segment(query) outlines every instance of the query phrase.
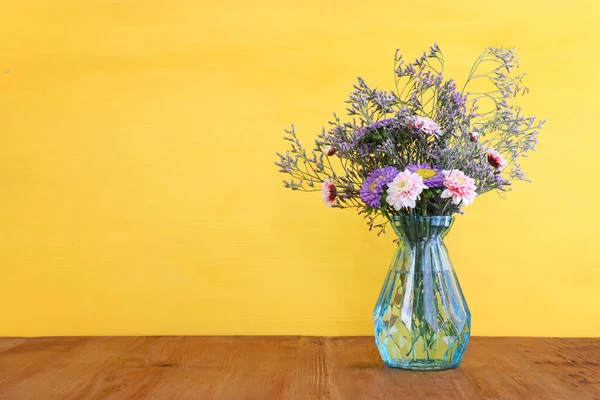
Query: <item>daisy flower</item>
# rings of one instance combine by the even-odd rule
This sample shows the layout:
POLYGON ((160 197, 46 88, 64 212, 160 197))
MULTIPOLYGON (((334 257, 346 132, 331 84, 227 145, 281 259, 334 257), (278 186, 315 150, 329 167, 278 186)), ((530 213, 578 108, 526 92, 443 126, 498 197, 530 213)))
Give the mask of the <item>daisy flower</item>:
POLYGON ((492 149, 489 149, 487 153, 487 160, 490 165, 496 169, 500 171, 501 171, 507 166, 507 162, 506 161, 501 154, 492 149))
POLYGON ((397 211, 404 207, 413 208, 416 206, 416 200, 420 198, 420 193, 428 187, 423 182, 423 178, 417 174, 407 170, 403 172, 398 173, 392 182, 388 183, 388 194, 386 198, 387 203, 393 207, 397 211))
POLYGON ((399 171, 399 170, 392 166, 388 166, 388 167, 377 169, 372 172, 371 173, 364 182, 360 190, 360 196, 365 204, 372 208, 380 208, 381 199, 385 186, 395 178, 399 171))
POLYGON ((329 207, 331 207, 337 204, 337 189, 334 183, 330 181, 327 177, 323 183, 322 190, 322 198, 324 203, 329 207))
POLYGON ((467 176, 461 171, 457 169, 454 169, 450 171, 443 171, 444 179, 443 183, 446 188, 441 194, 441 198, 451 198, 453 204, 466 206, 472 203, 477 194, 475 191, 476 187, 473 179, 467 176))

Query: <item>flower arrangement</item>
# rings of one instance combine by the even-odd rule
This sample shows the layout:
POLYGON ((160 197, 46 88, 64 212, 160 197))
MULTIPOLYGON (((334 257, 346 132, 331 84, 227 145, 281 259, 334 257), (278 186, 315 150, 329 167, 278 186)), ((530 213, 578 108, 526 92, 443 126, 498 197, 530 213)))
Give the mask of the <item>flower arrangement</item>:
POLYGON ((291 148, 284 154, 277 153, 280 172, 290 175, 283 185, 294 190, 321 191, 324 203, 329 207, 355 208, 367 218, 371 229, 377 227, 381 234, 392 216, 447 216, 460 212, 480 195, 493 190, 503 192, 510 189, 511 180, 527 180, 517 161, 535 149, 539 132, 545 122, 522 115, 519 107, 508 102, 529 90, 521 84, 524 74, 517 74, 518 56, 514 49, 488 48, 476 59, 461 90, 453 79, 445 80, 443 75, 444 59, 438 44, 434 44, 412 63, 405 63, 402 55, 396 50, 394 62, 395 90, 386 91, 370 88, 361 77, 347 101, 349 121, 343 121, 335 114, 329 130, 323 129, 316 140, 314 149, 310 153, 302 146, 293 127, 286 131, 285 139, 291 142, 291 148), (477 90, 472 92, 465 91, 475 85, 477 90))

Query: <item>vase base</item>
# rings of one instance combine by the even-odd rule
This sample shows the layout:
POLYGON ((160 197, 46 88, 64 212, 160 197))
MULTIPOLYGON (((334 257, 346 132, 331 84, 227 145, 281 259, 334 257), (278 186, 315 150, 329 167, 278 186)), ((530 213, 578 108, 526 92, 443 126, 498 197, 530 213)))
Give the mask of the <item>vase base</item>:
POLYGON ((427 371, 452 369, 458 367, 459 363, 449 363, 442 360, 437 360, 408 360, 404 361, 402 360, 385 362, 387 366, 394 368, 409 370, 427 371))

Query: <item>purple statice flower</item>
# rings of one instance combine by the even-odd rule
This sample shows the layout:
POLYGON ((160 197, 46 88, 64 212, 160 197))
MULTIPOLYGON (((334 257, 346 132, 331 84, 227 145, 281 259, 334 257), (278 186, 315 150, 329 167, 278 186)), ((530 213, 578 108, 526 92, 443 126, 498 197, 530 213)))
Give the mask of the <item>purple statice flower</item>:
POLYGON ((435 166, 431 166, 425 162, 421 164, 410 164, 406 167, 409 171, 417 174, 423 178, 425 184, 428 188, 432 188, 443 187, 443 183, 444 177, 442 172, 439 168, 435 166))
POLYGON ((494 175, 494 179, 496 182, 500 190, 508 190, 504 187, 511 184, 510 182, 499 174, 495 174, 497 175, 494 175))
POLYGON ((397 103, 397 98, 394 92, 390 92, 380 91, 376 89, 373 92, 372 98, 373 102, 377 105, 377 107, 381 112, 385 113, 389 113, 393 112, 392 106, 397 103))
POLYGON ((399 171, 398 169, 392 166, 377 169, 370 173, 364 182, 360 190, 360 196, 363 202, 368 206, 372 208, 379 208, 381 201, 385 185, 394 180, 399 171))
POLYGON ((324 130, 320 136, 319 135, 320 144, 324 150, 328 146, 330 146, 338 152, 342 153, 342 154, 350 150, 352 147, 348 140, 348 134, 345 129, 341 126, 335 126, 325 134, 324 130))
POLYGON ((378 121, 372 123, 372 124, 368 125, 368 130, 372 131, 383 128, 387 128, 393 126, 397 119, 393 118, 387 118, 389 119, 385 119, 378 121))
POLYGON ((360 157, 367 157, 374 149, 373 144, 361 143, 361 139, 368 135, 381 129, 385 129, 392 130, 401 127, 401 121, 396 118, 389 118, 374 122, 368 125, 361 127, 353 132, 348 143, 348 147, 355 150, 360 157))
POLYGON ((357 140, 361 138, 366 134, 383 128, 391 128, 395 126, 399 121, 395 118, 389 118, 374 122, 368 125, 362 127, 356 132, 355 139, 357 140))

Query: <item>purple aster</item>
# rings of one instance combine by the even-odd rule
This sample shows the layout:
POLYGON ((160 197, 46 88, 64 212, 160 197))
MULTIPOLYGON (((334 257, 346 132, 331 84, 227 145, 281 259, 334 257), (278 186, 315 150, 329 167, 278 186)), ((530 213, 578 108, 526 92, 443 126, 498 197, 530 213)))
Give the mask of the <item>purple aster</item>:
POLYGON ((365 204, 372 208, 379 208, 380 206, 381 200, 385 185, 393 180, 399 172, 399 170, 392 166, 385 167, 375 170, 367 177, 362 186, 360 192, 360 196, 365 204))
POLYGON ((420 164, 410 164, 406 167, 409 171, 417 174, 422 177, 425 185, 429 188, 443 187, 443 183, 444 177, 440 168, 433 166, 433 167, 426 163, 420 164))

